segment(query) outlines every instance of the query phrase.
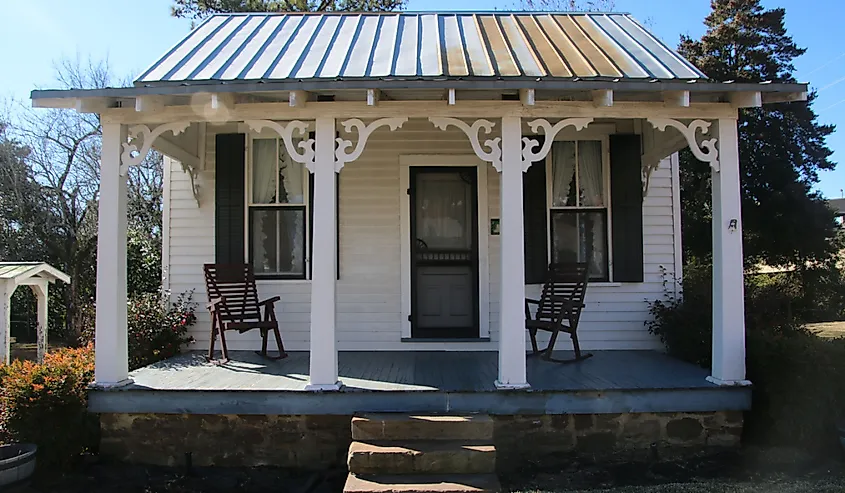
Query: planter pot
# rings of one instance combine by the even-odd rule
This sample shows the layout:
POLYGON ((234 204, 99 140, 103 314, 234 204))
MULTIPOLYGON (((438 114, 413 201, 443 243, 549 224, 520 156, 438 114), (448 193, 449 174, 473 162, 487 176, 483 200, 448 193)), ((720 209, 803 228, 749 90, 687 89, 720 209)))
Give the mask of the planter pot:
POLYGON ((37 447, 32 444, 13 444, 0 446, 0 490, 4 486, 9 485, 23 481, 30 477, 34 472, 36 464, 36 455, 37 447))

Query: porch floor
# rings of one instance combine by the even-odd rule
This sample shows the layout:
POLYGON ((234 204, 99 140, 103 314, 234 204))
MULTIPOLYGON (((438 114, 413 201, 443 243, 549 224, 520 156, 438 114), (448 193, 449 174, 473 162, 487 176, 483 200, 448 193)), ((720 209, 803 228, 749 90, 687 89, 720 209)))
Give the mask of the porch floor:
MULTIPOLYGON (((215 414, 350 414, 361 411, 438 412, 486 412, 494 414, 530 414, 648 412, 689 412, 743 410, 750 406, 750 389, 719 387, 706 381, 706 370, 654 351, 595 351, 593 357, 580 363, 558 364, 528 357, 527 372, 530 390, 498 391, 494 384, 498 371, 498 354, 494 352, 339 352, 339 377, 344 386, 340 392, 315 393, 304 390, 308 380, 309 356, 308 352, 292 352, 287 359, 276 361, 265 360, 254 352, 231 352, 231 361, 223 365, 208 363, 200 352, 192 352, 137 370, 130 375, 134 383, 117 389, 92 391, 89 406, 93 412, 141 412, 215 414)), ((572 356, 561 351, 556 357, 572 356)))

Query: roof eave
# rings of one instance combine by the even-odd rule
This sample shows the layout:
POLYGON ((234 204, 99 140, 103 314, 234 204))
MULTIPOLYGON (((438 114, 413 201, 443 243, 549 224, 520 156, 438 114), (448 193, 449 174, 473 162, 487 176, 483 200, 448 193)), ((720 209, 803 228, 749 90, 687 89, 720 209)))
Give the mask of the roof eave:
POLYGON ((214 82, 151 85, 120 88, 54 90, 34 90, 31 94, 34 107, 51 108, 75 108, 77 100, 133 98, 140 96, 173 96, 209 93, 245 93, 302 90, 308 91, 359 90, 370 89, 401 90, 440 89, 505 91, 523 89, 574 91, 607 89, 634 92, 651 92, 674 91, 735 93, 740 92, 759 92, 762 96, 762 103, 806 101, 808 92, 808 83, 727 83, 693 80, 613 80, 533 79, 455 79, 443 78, 439 79, 357 79, 262 81, 214 82))

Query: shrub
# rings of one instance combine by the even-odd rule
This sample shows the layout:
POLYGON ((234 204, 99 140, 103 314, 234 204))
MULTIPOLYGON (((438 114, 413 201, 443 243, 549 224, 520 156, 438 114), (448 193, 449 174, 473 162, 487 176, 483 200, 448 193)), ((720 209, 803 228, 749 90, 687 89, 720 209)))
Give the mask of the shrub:
POLYGON ((43 365, 28 361, 16 361, 8 365, 0 365, 0 442, 20 442, 35 443, 38 447, 38 463, 40 468, 66 470, 84 452, 96 448, 98 436, 98 425, 96 416, 87 413, 87 387, 94 379, 94 349, 89 345, 78 349, 62 349, 46 354, 43 365))
MULTIPOLYGON (((193 342, 193 338, 188 335, 188 329, 196 322, 195 305, 192 301, 192 291, 179 295, 175 301, 170 303, 168 294, 152 293, 142 293, 131 298, 128 304, 128 323, 129 369, 133 370, 171 357, 180 353, 183 346, 193 342)), ((95 334, 92 326, 83 333, 84 341, 93 342, 95 334)))
MULTIPOLYGON (((827 340, 818 338, 801 324, 802 312, 794 308, 802 302, 803 290, 798 275, 778 274, 771 276, 747 276, 745 284, 746 358, 747 374, 753 385, 753 407, 746 420, 746 438, 757 443, 791 445, 816 450, 836 447, 834 424, 845 403, 845 339, 827 340)), ((670 354, 687 361, 709 368, 712 348, 712 284, 709 265, 692 265, 687 267, 683 282, 683 298, 653 301, 649 306, 653 319, 646 324, 650 332, 658 335, 670 354)))

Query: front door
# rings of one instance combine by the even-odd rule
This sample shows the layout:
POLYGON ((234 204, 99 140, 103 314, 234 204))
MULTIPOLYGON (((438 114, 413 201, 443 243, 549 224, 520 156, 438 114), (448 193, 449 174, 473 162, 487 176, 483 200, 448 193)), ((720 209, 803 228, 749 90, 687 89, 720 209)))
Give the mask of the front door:
POLYGON ((411 332, 413 338, 479 338, 478 287, 478 248, 477 169, 473 167, 436 167, 426 168, 412 167, 410 175, 411 227, 411 332))

